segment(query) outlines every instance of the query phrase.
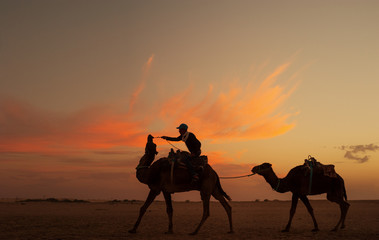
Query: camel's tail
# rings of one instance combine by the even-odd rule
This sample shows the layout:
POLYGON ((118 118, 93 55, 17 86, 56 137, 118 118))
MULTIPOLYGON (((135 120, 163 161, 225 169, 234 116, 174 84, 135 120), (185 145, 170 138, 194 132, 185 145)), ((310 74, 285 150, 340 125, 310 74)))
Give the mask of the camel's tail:
POLYGON ((232 200, 229 195, 226 194, 226 193, 222 188, 219 177, 218 176, 217 174, 217 187, 221 193, 226 199, 230 201, 232 200))

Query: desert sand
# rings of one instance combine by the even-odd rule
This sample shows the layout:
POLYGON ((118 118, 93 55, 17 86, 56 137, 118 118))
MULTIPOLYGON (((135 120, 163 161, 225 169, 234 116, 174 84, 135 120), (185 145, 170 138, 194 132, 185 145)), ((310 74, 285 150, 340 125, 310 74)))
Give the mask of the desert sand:
POLYGON ((167 230, 168 221, 164 202, 154 202, 147 211, 136 234, 131 234, 127 231, 132 228, 138 215, 142 202, 100 202, 82 203, 50 202, 0 202, 0 239, 59 239, 63 240, 74 239, 178 239, 328 239, 379 239, 379 201, 348 201, 351 205, 346 222, 346 228, 334 233, 330 231, 339 220, 339 209, 338 205, 327 201, 317 200, 310 201, 314 209, 316 218, 319 224, 320 231, 315 233, 310 231, 313 227, 312 221, 303 204, 300 201, 289 233, 281 233, 287 222, 291 201, 247 202, 230 202, 233 209, 234 234, 228 234, 228 221, 225 211, 218 202, 211 202, 210 209, 210 215, 197 236, 188 236, 199 222, 202 214, 202 202, 174 202, 174 234, 168 235, 163 233, 167 230))

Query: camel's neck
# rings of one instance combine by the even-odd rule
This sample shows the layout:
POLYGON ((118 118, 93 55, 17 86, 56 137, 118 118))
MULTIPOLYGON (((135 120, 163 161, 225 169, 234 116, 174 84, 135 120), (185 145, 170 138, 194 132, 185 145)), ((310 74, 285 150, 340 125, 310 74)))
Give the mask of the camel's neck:
POLYGON ((273 190, 282 193, 290 191, 290 190, 287 185, 287 179, 285 178, 278 178, 274 171, 271 168, 271 170, 266 172, 263 176, 268 183, 269 183, 273 190))
POLYGON ((155 155, 151 156, 147 154, 145 154, 141 159, 139 164, 136 169, 137 169, 136 176, 137 178, 141 183, 148 184, 150 173, 150 166, 154 159, 155 155))

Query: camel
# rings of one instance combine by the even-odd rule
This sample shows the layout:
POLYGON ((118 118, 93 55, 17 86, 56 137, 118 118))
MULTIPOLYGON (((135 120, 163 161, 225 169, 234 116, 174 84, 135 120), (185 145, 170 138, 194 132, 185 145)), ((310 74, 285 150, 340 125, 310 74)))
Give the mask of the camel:
POLYGON ((146 200, 140 210, 138 218, 133 228, 128 232, 135 233, 146 210, 160 192, 163 192, 166 204, 166 209, 169 221, 167 234, 173 234, 173 220, 172 222, 173 211, 171 197, 172 193, 196 190, 201 192, 200 193, 203 205, 203 214, 200 222, 191 235, 197 234, 204 222, 209 216, 209 204, 211 195, 221 203, 225 210, 228 216, 230 230, 229 233, 233 233, 232 218, 232 210, 226 199, 231 200, 229 196, 222 189, 219 178, 217 174, 210 165, 206 164, 200 176, 200 182, 196 185, 191 184, 191 178, 187 169, 183 168, 175 168, 172 175, 170 169, 170 161, 174 158, 180 158, 189 153, 187 152, 179 152, 175 153, 172 149, 168 158, 160 158, 151 165, 155 157, 142 157, 139 163, 136 174, 137 178, 140 182, 149 185, 150 191, 146 200))
POLYGON ((331 230, 336 231, 341 223, 341 229, 345 228, 345 218, 350 204, 346 202, 347 200, 346 192, 343 179, 337 173, 335 178, 326 176, 322 173, 315 171, 310 182, 310 175, 306 171, 306 167, 303 165, 297 166, 290 170, 286 177, 279 179, 274 172, 270 163, 264 163, 260 165, 253 167, 251 171, 264 177, 265 179, 270 185, 272 189, 280 193, 284 193, 290 191, 292 192, 292 202, 289 220, 285 228, 282 232, 289 232, 293 216, 294 216, 299 198, 302 200, 312 218, 314 225, 314 229, 311 231, 319 231, 318 225, 313 212, 313 209, 306 195, 315 195, 327 193, 327 199, 332 202, 336 202, 340 206, 341 214, 340 218, 336 226, 331 230))

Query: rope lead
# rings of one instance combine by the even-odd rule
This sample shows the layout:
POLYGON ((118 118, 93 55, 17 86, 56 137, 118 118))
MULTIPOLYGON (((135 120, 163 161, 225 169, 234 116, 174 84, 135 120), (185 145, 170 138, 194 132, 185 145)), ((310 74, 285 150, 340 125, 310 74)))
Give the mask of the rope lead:
POLYGON ((227 177, 218 177, 221 179, 232 179, 239 178, 248 177, 256 174, 257 173, 253 173, 251 174, 239 176, 227 177))

